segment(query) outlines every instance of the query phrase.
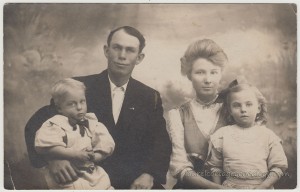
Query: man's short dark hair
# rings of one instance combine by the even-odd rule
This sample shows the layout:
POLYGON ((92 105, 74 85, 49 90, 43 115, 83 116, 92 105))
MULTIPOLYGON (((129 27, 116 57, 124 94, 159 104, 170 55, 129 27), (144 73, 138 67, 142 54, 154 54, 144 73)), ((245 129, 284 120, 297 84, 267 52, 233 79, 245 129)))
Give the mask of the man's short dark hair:
POLYGON ((143 35, 136 29, 132 27, 128 26, 124 26, 117 28, 111 31, 107 39, 107 44, 109 47, 113 34, 118 31, 123 30, 128 34, 137 38, 138 39, 140 44, 139 45, 139 52, 143 52, 142 51, 145 46, 145 39, 143 35))

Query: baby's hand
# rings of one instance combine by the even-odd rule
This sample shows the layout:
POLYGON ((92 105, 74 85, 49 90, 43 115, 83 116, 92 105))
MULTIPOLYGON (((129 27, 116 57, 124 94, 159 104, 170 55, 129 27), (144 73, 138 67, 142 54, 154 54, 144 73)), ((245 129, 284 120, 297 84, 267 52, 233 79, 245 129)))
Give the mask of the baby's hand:
POLYGON ((75 155, 75 160, 77 160, 83 162, 92 161, 94 157, 94 152, 92 151, 83 150, 81 151, 77 151, 75 155))
POLYGON ((93 162, 95 158, 95 154, 92 150, 92 152, 88 152, 90 153, 88 154, 90 159, 89 160, 93 162))
POLYGON ((90 147, 86 148, 83 150, 89 153, 88 154, 90 158, 90 159, 88 160, 93 161, 95 157, 95 154, 92 148, 90 147))

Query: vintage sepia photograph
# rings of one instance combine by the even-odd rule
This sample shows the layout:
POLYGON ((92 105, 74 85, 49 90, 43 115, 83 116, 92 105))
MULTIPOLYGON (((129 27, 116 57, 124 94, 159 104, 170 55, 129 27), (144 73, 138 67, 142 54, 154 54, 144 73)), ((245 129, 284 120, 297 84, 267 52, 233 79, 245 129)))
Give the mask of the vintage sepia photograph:
POLYGON ((3 3, 3 41, 4 123, 3 127, 4 147, 4 188, 17 190, 40 189, 102 190, 127 189, 295 189, 297 185, 297 3, 152 3, 3 3))

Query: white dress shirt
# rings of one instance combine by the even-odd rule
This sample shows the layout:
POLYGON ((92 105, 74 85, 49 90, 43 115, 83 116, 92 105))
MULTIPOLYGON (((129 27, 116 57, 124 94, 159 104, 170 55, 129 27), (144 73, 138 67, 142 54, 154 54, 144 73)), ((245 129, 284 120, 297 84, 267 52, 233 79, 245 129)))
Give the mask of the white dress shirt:
POLYGON ((119 116, 123 103, 127 86, 128 84, 128 80, 123 86, 117 87, 111 80, 108 75, 111 91, 112 106, 112 110, 115 123, 116 125, 119 117, 119 116))

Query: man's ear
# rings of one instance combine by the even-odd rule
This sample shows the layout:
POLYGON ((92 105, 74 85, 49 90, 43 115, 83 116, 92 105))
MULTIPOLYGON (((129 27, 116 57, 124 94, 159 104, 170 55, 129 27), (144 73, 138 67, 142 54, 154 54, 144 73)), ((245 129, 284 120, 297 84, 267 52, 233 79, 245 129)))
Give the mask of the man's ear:
POLYGON ((137 58, 136 65, 137 65, 142 62, 145 56, 145 54, 143 53, 139 53, 138 57, 137 58))
POLYGON ((106 57, 107 59, 108 57, 108 49, 109 49, 107 45, 104 45, 103 49, 104 53, 104 54, 106 57))

